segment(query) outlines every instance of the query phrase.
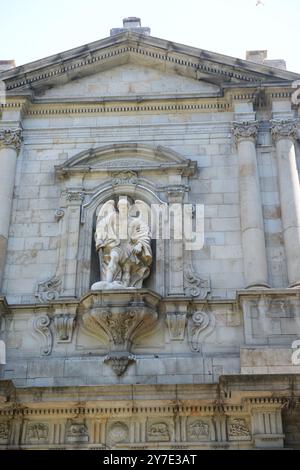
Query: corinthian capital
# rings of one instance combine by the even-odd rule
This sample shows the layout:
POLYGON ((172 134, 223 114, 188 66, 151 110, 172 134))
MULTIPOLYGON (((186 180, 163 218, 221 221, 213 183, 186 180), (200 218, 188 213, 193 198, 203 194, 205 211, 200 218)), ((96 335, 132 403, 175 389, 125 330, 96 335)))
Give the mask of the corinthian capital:
POLYGON ((275 120, 271 121, 271 134, 274 140, 285 139, 287 138, 294 139, 296 138, 297 129, 299 125, 299 121, 297 120, 275 120))
POLYGON ((0 129, 0 149, 4 147, 12 147, 19 151, 21 146, 22 136, 22 129, 18 128, 16 129, 0 129))
POLYGON ((236 143, 238 143, 243 140, 251 140, 255 141, 257 137, 258 127, 258 122, 256 121, 248 121, 244 122, 234 122, 233 125, 232 131, 236 141, 236 143))

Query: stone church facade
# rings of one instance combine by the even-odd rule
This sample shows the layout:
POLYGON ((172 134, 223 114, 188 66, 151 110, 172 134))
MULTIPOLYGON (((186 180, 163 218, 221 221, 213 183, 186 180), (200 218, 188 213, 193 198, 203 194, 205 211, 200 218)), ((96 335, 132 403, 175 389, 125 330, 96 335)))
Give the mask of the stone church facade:
MULTIPOLYGON (((0 368, 0 449, 211 449, 300 448, 300 361, 297 351, 300 341, 300 201, 298 169, 300 161, 298 110, 292 98, 299 75, 267 65, 237 59, 152 37, 137 19, 130 18, 108 38, 0 73, 7 92, 1 107, 0 136, 0 313, 3 356, 0 368), (190 207, 194 223, 196 208, 204 208, 204 241, 202 249, 188 249, 183 237, 176 237, 151 239, 151 270, 141 277, 142 285, 124 284, 91 289, 101 279, 101 266, 94 239, 100 207, 111 200, 116 204, 123 198, 148 205, 190 207)), ((136 268, 142 245, 128 256, 136 268)))

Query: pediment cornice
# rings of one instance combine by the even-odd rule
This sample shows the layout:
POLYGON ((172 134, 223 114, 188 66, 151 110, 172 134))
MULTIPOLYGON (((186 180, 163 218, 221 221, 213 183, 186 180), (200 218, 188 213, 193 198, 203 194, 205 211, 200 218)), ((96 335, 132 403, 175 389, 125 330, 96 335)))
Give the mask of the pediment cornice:
POLYGON ((58 54, 0 73, 0 79, 5 81, 8 95, 25 94, 33 95, 41 90, 66 83, 70 81, 130 62, 138 63, 151 67, 161 67, 165 70, 181 75, 215 84, 223 88, 239 85, 253 86, 264 85, 286 85, 300 78, 299 74, 269 67, 191 47, 166 41, 162 39, 127 32, 58 54))
POLYGON ((76 173, 105 173, 115 171, 126 171, 133 168, 135 172, 160 171, 167 171, 173 170, 178 171, 184 175, 189 176, 195 173, 197 166, 196 162, 186 158, 174 151, 161 146, 153 147, 143 144, 129 143, 123 144, 114 144, 86 150, 76 155, 62 164, 55 167, 57 176, 66 178, 76 173))

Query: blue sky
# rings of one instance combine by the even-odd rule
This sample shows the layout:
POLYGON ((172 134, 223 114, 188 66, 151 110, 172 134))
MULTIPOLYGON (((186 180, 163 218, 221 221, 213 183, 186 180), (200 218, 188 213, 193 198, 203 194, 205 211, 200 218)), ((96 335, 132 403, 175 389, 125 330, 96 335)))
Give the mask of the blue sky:
POLYGON ((82 0, 0 0, 0 59, 15 59, 19 65, 109 36, 109 28, 122 26, 122 18, 129 16, 141 16, 143 26, 151 27, 150 35, 236 57, 245 58, 245 50, 268 49, 268 59, 286 59, 288 69, 300 73, 299 33, 300 0, 261 0, 262 4, 257 5, 257 0, 82 0))

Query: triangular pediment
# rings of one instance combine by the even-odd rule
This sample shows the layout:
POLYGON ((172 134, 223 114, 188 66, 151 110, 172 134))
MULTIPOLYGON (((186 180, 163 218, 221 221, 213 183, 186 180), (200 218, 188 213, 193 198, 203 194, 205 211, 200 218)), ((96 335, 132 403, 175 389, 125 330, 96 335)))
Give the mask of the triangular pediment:
POLYGON ((190 89, 198 91, 197 86, 209 89, 209 85, 223 88, 235 86, 289 85, 294 81, 300 79, 300 75, 294 73, 191 47, 152 37, 126 32, 34 62, 0 73, 0 79, 5 81, 7 96, 21 95, 42 96, 55 87, 60 87, 66 84, 107 71, 129 64, 147 68, 154 71, 160 71, 162 80, 164 74, 171 74, 188 78, 196 83, 190 89))
POLYGON ((129 143, 123 144, 115 144, 89 149, 78 154, 55 168, 57 175, 65 177, 75 173, 88 173, 124 171, 130 171, 141 172, 156 170, 164 171, 171 170, 181 171, 184 175, 193 175, 197 167, 196 163, 188 159, 174 151, 161 146, 153 147, 145 144, 129 143))
POLYGON ((134 97, 138 96, 149 97, 183 95, 208 96, 219 95, 220 87, 203 81, 199 81, 173 73, 162 72, 158 69, 144 66, 132 63, 128 63, 69 82, 63 85, 51 88, 39 95, 38 100, 44 101, 53 100, 98 100, 104 98, 134 97))

